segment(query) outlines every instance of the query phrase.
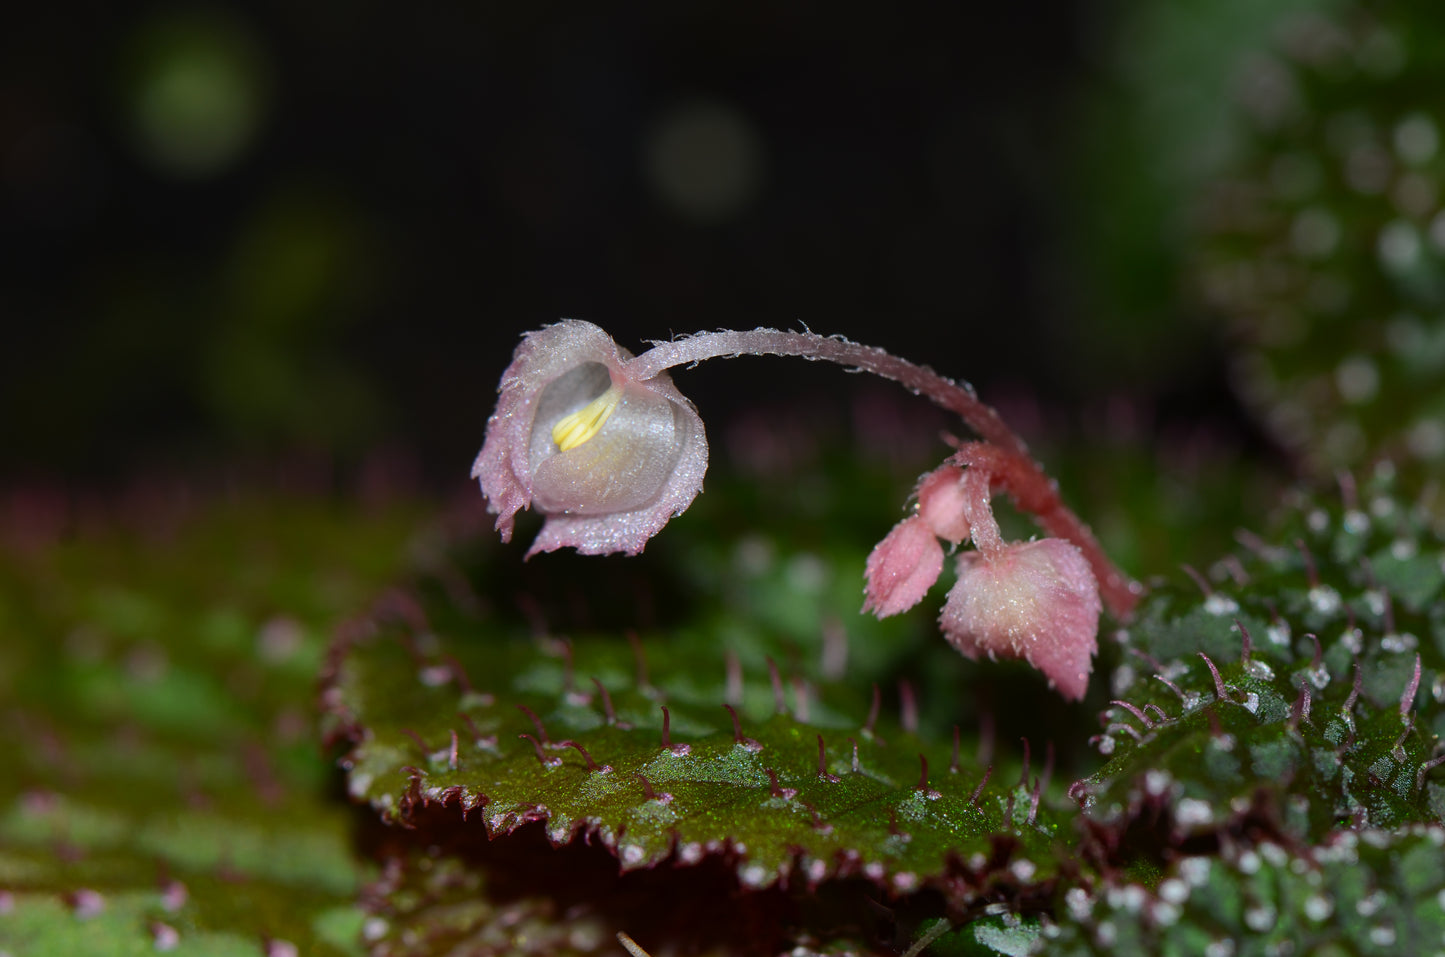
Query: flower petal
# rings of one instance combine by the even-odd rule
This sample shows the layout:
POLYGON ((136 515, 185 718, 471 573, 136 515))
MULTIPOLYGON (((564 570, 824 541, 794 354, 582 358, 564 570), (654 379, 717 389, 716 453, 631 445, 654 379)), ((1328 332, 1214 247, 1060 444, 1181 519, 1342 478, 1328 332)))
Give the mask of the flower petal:
POLYGON ((915 514, 898 523, 870 554, 865 567, 865 602, 862 611, 873 611, 879 619, 908 610, 919 602, 941 573, 944 556, 939 541, 924 519, 915 514))
POLYGON ((488 422, 486 440, 471 473, 479 479, 503 540, 510 540, 516 512, 534 505, 548 518, 528 554, 570 546, 590 555, 618 551, 634 554, 673 516, 686 508, 699 491, 707 462, 707 444, 700 417, 664 372, 647 381, 628 378, 624 364, 633 357, 597 326, 582 321, 566 320, 525 335, 502 379, 497 406, 488 422), (592 418, 580 424, 563 421, 613 389, 618 391, 601 402, 592 418), (566 451, 553 434, 560 424, 566 451))
POLYGON ((649 539, 660 531, 672 517, 685 510, 701 490, 708 461, 708 449, 701 417, 664 373, 651 380, 625 383, 623 401, 594 438, 574 449, 551 456, 539 465, 533 479, 538 506, 548 517, 527 555, 572 546, 583 554, 640 553, 649 539))
POLYGON ((1023 658, 1044 674, 1066 699, 1079 700, 1084 696, 1097 647, 1097 630, 1101 604, 1096 580, 1080 549, 1062 539, 1007 544, 992 560, 977 552, 966 552, 958 558, 959 579, 949 593, 939 621, 948 639, 963 655, 975 659, 981 652, 992 657, 1023 658))

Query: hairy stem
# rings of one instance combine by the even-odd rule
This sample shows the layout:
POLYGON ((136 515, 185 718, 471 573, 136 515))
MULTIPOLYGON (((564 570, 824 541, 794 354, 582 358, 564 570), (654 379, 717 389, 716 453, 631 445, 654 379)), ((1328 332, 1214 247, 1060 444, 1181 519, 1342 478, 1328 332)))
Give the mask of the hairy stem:
POLYGON ((1127 617, 1143 590, 1109 560, 1087 525, 1062 503, 1055 484, 1028 452, 1026 444, 991 407, 980 400, 970 385, 947 378, 931 369, 894 356, 880 348, 865 346, 840 338, 768 329, 746 331, 719 331, 654 343, 653 348, 626 363, 627 374, 643 381, 675 366, 693 364, 709 359, 756 355, 796 356, 811 360, 823 360, 890 379, 957 415, 988 444, 972 443, 960 445, 957 460, 990 472, 994 482, 1009 492, 1021 509, 1033 515, 1043 529, 1078 546, 1095 572, 1104 601, 1117 617, 1127 617))
MULTIPOLYGON (((1049 534, 1069 541, 1078 547, 1088 562, 1099 584, 1101 596, 1113 614, 1120 618, 1126 618, 1141 597, 1142 588, 1125 574, 1108 558, 1089 527, 1062 502, 1056 485, 1029 456, 977 442, 958 444, 953 462, 985 475, 992 484, 1008 493, 1018 507, 1032 516, 1039 526, 1049 534)), ((998 537, 997 525, 989 514, 993 537, 998 537)), ((987 554, 986 541, 974 543, 987 554)))
POLYGON ((893 356, 881 348, 865 346, 843 339, 813 334, 764 329, 748 331, 725 331, 699 334, 670 341, 654 343, 654 347, 626 364, 628 374, 646 380, 669 368, 715 358, 760 355, 796 356, 811 360, 824 360, 891 379, 962 417, 966 424, 987 442, 1022 453, 1027 451, 1024 441, 1006 425, 995 410, 980 400, 971 385, 954 381, 930 369, 893 356))

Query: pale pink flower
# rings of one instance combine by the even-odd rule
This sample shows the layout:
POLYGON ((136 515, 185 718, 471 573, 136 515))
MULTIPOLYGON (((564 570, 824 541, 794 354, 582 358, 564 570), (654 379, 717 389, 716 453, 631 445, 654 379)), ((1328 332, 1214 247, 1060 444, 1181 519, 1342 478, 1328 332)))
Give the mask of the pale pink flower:
POLYGON ((570 546, 585 554, 638 553, 671 517, 684 511, 700 491, 707 464, 707 444, 701 418, 664 371, 642 380, 629 375, 625 364, 633 357, 597 326, 577 320, 566 320, 526 335, 502 377, 496 409, 488 421, 486 440, 473 468, 504 541, 510 540, 516 512, 534 506, 547 519, 527 555, 570 546))
POLYGON ((1032 542, 1006 544, 992 557, 977 551, 966 552, 958 558, 958 580, 949 593, 939 621, 947 639, 965 656, 976 659, 981 653, 993 658, 1022 658, 1043 673, 1065 699, 1083 699, 1097 646, 1096 637, 1101 604, 1098 586, 1089 564, 1078 547, 1061 539, 1050 538, 1032 542))

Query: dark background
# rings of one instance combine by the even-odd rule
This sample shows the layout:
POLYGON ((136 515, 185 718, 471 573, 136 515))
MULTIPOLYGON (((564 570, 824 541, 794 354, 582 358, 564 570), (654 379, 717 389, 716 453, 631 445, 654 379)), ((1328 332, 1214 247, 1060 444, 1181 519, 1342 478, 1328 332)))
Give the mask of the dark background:
MULTIPOLYGON (((383 448, 414 461, 430 483, 462 481, 480 441, 498 377, 520 333, 565 316, 598 322, 630 348, 677 331, 767 325, 848 334, 977 383, 987 398, 1027 395, 1042 401, 1043 421, 1068 429, 1089 406, 1123 395, 1159 420, 1209 418, 1244 431, 1225 387, 1219 346, 1177 297, 1165 201, 1114 191, 1117 183, 1160 182, 1151 157, 1120 137, 1129 6, 1074 0, 1029 4, 959 4, 925 13, 845 18, 831 5, 670 4, 596 13, 554 3, 406 5, 351 1, 283 4, 36 5, 0 30, 0 314, 0 477, 104 483, 142 471, 309 453, 348 466, 383 448)), ((677 375, 708 419, 857 386, 858 380, 796 361, 746 360, 677 375)))

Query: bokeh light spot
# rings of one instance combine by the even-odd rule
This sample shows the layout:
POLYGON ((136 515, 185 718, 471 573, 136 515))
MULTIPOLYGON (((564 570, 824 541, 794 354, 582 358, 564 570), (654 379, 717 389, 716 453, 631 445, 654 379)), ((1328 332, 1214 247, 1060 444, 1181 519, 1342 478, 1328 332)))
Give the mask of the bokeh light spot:
POLYGON ((144 24, 132 38, 125 64, 125 109, 135 147, 146 160, 170 175, 188 178, 203 178, 215 175, 233 164, 250 146, 263 119, 269 97, 266 64, 250 31, 240 21, 217 14, 175 13, 158 16, 144 24))
POLYGON ((676 214, 696 222, 715 223, 735 217, 757 197, 764 177, 764 156, 760 139, 748 119, 731 106, 709 102, 690 102, 664 113, 656 122, 645 143, 644 163, 648 182, 661 200, 676 214))

